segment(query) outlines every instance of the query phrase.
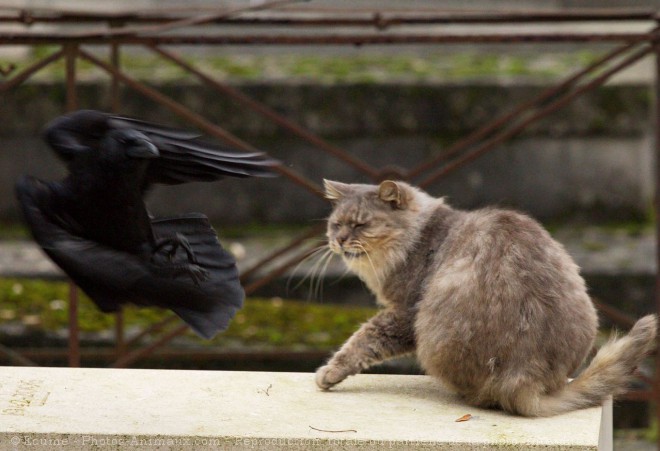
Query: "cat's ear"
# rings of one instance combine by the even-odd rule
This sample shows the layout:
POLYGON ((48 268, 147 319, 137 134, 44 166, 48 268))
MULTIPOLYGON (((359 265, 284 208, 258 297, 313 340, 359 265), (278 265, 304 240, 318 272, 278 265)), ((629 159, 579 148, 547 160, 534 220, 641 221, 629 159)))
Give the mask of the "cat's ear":
POLYGON ((334 203, 344 197, 349 190, 348 185, 343 183, 332 181, 325 179, 324 178, 325 198, 334 203))
POLYGON ((407 197, 405 187, 391 180, 385 180, 379 185, 378 194, 380 199, 391 204, 393 208, 404 209, 407 207, 407 197))

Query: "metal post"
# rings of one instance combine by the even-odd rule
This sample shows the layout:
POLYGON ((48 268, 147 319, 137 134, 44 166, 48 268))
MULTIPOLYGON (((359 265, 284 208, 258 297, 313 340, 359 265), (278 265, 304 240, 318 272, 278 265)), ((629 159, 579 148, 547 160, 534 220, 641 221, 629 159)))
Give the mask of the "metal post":
POLYGON ((69 338, 68 342, 69 354, 68 362, 70 367, 80 367, 80 348, 79 337, 78 314, 78 288, 71 280, 69 283, 69 313, 68 317, 69 325, 69 338))
MULTIPOLYGON (((74 283, 70 280, 69 285, 69 313, 68 317, 69 325, 69 341, 68 339, 69 355, 68 362, 70 367, 80 367, 80 347, 79 336, 78 313, 78 289, 74 283)), ((77 45, 64 45, 66 81, 66 111, 73 111, 78 108, 78 101, 76 89, 76 69, 77 45)))
POLYGON ((124 316, 122 308, 120 306, 118 311, 115 314, 115 344, 116 358, 119 359, 123 357, 126 352, 126 343, 124 337, 124 316))
MULTIPOLYGON (((124 338, 125 332, 124 313, 120 305, 118 310, 115 315, 115 342, 116 358, 120 358, 126 353, 126 343, 124 338)), ((120 81, 115 74, 111 74, 110 99, 110 108, 112 112, 119 113, 121 108, 120 97, 120 81)), ((110 63, 118 72, 120 69, 120 47, 117 42, 113 42, 110 48, 110 63)), ((124 22, 113 22, 109 24, 111 28, 119 28, 123 26, 124 22)))
MULTIPOLYGON (((654 202, 656 237, 656 269, 655 292, 655 299, 657 312, 660 313, 660 44, 656 41, 654 47, 656 68, 655 79, 655 102, 653 111, 655 132, 655 183, 655 197, 654 202)), ((656 365, 652 400, 655 402, 655 411, 658 424, 660 424, 660 351, 656 351, 656 365)), ((660 449, 660 435, 658 435, 657 442, 658 449, 660 449)))
POLYGON ((65 59, 66 83, 66 111, 73 111, 78 109, 78 101, 76 89, 76 61, 78 49, 77 45, 73 44, 67 44, 63 47, 65 59))
MULTIPOLYGON (((116 75, 112 73, 111 77, 110 102, 111 111, 118 114, 120 107, 120 81, 116 75)), ((111 65, 117 70, 121 69, 120 68, 120 52, 119 45, 115 41, 111 46, 111 53, 110 57, 111 61, 111 65)))

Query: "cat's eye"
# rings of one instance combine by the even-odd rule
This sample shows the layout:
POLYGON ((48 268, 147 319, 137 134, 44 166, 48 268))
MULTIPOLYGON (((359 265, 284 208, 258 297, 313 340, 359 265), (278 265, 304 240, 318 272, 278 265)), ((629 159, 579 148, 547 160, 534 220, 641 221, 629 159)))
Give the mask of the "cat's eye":
POLYGON ((354 230, 362 228, 367 225, 365 224, 367 223, 354 223, 352 226, 352 227, 354 230))

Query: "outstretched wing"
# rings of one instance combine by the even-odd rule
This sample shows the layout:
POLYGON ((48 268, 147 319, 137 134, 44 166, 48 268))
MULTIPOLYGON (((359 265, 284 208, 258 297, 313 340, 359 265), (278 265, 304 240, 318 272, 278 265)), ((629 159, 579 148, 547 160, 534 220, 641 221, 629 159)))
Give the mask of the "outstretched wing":
POLYGON ((221 179, 227 176, 236 177, 269 177, 275 175, 274 168, 280 163, 261 152, 244 152, 204 141, 200 136, 191 132, 179 130, 144 121, 115 116, 110 116, 109 121, 110 126, 114 128, 133 128, 147 135, 160 152, 160 158, 151 160, 147 176, 147 183, 176 184, 198 181, 212 181, 221 179))
POLYGON ((17 182, 16 193, 27 223, 36 241, 47 254, 94 302, 104 312, 116 311, 120 305, 127 303, 171 309, 177 314, 201 337, 210 338, 227 328, 231 319, 242 305, 244 296, 234 258, 221 247, 216 235, 207 218, 200 214, 154 220, 153 229, 159 238, 166 238, 181 233, 188 239, 199 265, 208 271, 209 278, 196 285, 188 276, 162 277, 152 263, 132 254, 114 249, 76 235, 64 229, 43 213, 50 199, 47 186, 29 177, 23 177, 17 182))
POLYGON ((226 176, 237 177, 267 177, 275 175, 274 168, 280 163, 265 154, 256 152, 244 152, 204 141, 198 133, 192 132, 132 118, 117 116, 94 110, 81 110, 58 117, 49 123, 44 129, 44 138, 62 160, 69 164, 78 157, 99 148, 102 139, 109 131, 122 128, 134 129, 147 135, 158 148, 161 157, 150 162, 146 183, 177 184, 198 181, 212 181, 221 179, 226 176))

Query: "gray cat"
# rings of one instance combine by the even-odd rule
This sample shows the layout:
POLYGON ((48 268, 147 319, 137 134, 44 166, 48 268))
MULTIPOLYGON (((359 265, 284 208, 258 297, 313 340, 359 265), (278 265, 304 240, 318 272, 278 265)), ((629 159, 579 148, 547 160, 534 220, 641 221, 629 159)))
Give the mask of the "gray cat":
POLYGON ((362 326, 316 374, 316 384, 323 389, 328 389, 346 378, 388 358, 415 352, 423 369, 443 382, 475 406, 501 408, 509 412, 526 416, 546 416, 600 404, 608 396, 623 393, 636 367, 655 346, 657 321, 654 315, 645 316, 637 322, 627 336, 609 341, 575 380, 567 384, 567 379, 578 368, 592 348, 598 327, 597 315, 577 266, 564 249, 534 220, 520 213, 501 209, 490 208, 467 212, 453 209, 443 201, 403 182, 386 181, 377 186, 325 181, 326 196, 335 205, 328 222, 329 249, 341 256, 349 269, 357 274, 375 295, 382 310, 362 326))

